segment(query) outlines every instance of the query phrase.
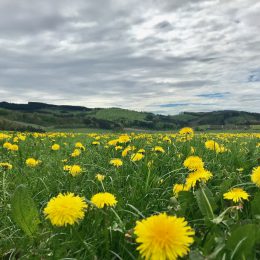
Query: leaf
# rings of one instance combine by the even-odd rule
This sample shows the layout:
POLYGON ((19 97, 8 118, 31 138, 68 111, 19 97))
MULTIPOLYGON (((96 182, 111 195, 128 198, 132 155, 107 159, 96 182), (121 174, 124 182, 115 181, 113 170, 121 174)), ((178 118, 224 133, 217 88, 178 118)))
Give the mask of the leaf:
POLYGON ((231 252, 230 260, 231 259, 254 259, 254 257, 252 257, 252 252, 254 252, 254 248, 256 240, 257 231, 259 228, 259 226, 255 224, 245 224, 247 225, 240 226, 236 228, 232 231, 230 236, 227 241, 227 247, 231 252))
POLYGON ((203 187, 201 186, 195 193, 196 200, 200 210, 203 216, 210 220, 213 220, 214 218, 214 211, 216 208, 216 204, 214 200, 212 192, 205 186, 203 187))
POLYGON ((12 198, 11 203, 11 211, 13 219, 16 223, 28 236, 32 237, 35 232, 37 231, 38 225, 40 222, 39 218, 39 214, 34 202, 29 193, 25 185, 19 185, 16 189, 12 198))
POLYGON ((252 214, 256 216, 259 216, 260 218, 260 192, 259 192, 255 194, 254 198, 251 203, 252 214))

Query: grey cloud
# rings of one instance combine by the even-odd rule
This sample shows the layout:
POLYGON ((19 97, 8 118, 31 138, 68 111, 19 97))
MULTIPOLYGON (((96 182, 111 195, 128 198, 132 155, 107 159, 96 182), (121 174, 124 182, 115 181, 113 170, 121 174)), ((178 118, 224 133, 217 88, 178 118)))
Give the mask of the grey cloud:
POLYGON ((230 2, 222 0, 193 1, 173 0, 160 1, 156 0, 141 1, 133 0, 124 1, 118 0, 111 1, 59 0, 55 1, 11 0, 1 0, 0 5, 0 89, 2 100, 24 102, 33 100, 61 104, 72 104, 99 107, 117 106, 145 111, 160 111, 165 114, 171 114, 189 110, 198 111, 225 109, 236 109, 260 112, 258 95, 260 86, 259 78, 260 47, 260 37, 256 30, 260 20, 256 14, 260 12, 260 5, 253 0, 237 0, 230 2), (213 98, 205 103, 205 93, 230 93, 217 102, 213 98), (158 110, 158 104, 173 104, 185 104, 181 106, 165 106, 158 110))

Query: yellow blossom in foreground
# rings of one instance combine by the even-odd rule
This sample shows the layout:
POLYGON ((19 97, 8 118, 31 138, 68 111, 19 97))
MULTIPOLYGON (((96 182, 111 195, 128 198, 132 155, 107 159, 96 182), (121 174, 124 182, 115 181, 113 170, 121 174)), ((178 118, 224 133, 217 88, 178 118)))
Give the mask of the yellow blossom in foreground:
POLYGON ((189 191, 190 189, 187 185, 181 184, 175 184, 173 187, 173 192, 176 197, 177 197, 179 192, 184 191, 189 191))
POLYGON ((71 167, 70 165, 69 172, 72 176, 76 176, 80 174, 82 171, 81 167, 78 165, 72 165, 71 167))
POLYGON ((33 158, 28 158, 26 161, 26 165, 33 168, 34 167, 36 167, 40 162, 40 161, 33 158))
POLYGON ((231 200, 233 200, 235 202, 239 202, 243 200, 248 200, 249 194, 241 188, 234 188, 232 189, 228 192, 223 194, 224 199, 231 200))
POLYGON ((259 188, 260 186, 260 166, 256 167, 255 167, 252 172, 251 179, 253 183, 255 183, 259 188))
POLYGON ((189 250, 189 246, 193 243, 194 239, 193 238, 194 232, 191 228, 187 223, 184 218, 179 218, 175 216, 169 216, 162 212, 161 214, 149 217, 141 221, 137 221, 136 225, 134 229, 134 233, 137 237, 136 242, 140 244, 137 249, 140 253, 142 257, 146 259, 157 260, 175 260, 179 257, 182 257, 188 254, 189 250))
POLYGON ((57 197, 52 198, 44 209, 45 218, 50 220, 52 224, 52 225, 59 226, 63 226, 72 225, 80 220, 84 218, 84 210, 88 207, 83 197, 75 196, 73 193, 63 194, 60 193, 57 197))
POLYGON ((53 144, 51 148, 53 151, 56 151, 60 149, 60 145, 58 144, 53 144))
POLYGON ((102 182, 105 178, 105 175, 100 174, 96 174, 96 176, 94 177, 96 177, 98 181, 102 182))
POLYGON ((119 167, 123 165, 123 164, 122 160, 118 158, 115 158, 110 160, 110 164, 116 167, 119 167))
POLYGON ((183 165, 191 171, 194 171, 199 169, 203 169, 204 165, 204 164, 201 158, 197 156, 190 156, 184 161, 183 165))
POLYGON ((2 162, 1 164, 0 162, 0 167, 4 168, 5 169, 11 170, 13 168, 12 164, 6 162, 2 162))
POLYGON ((139 153, 132 154, 131 159, 131 161, 140 161, 143 157, 144 159, 144 155, 143 154, 138 152, 139 153))
POLYGON ((91 201, 96 207, 100 208, 104 208, 106 206, 110 206, 112 207, 116 205, 117 203, 116 197, 112 194, 107 192, 100 192, 102 193, 98 193, 92 196, 91 201))

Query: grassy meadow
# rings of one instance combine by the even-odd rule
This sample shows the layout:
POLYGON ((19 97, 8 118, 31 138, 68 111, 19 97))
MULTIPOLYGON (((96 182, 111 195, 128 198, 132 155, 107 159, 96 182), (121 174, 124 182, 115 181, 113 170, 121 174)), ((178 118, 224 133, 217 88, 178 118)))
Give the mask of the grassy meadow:
POLYGON ((34 133, 0 132, 0 139, 0 254, 3 259, 155 259, 190 259, 194 260, 211 259, 260 259, 260 133, 195 133, 188 127, 176 133, 68 133, 34 133))

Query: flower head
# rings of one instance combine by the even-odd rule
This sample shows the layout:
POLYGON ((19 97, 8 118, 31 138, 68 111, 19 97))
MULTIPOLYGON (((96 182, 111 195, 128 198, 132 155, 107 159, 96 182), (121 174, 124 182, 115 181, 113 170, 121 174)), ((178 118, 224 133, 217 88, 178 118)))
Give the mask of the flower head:
POLYGON ((160 146, 155 146, 152 150, 156 152, 165 153, 165 150, 160 146))
POLYGON ((72 193, 62 194, 61 193, 56 197, 52 198, 44 209, 44 213, 46 217, 46 219, 50 219, 52 225, 59 226, 73 225, 74 223, 79 221, 79 220, 84 218, 84 211, 88 206, 85 201, 83 197, 76 196, 72 193))
POLYGON ((105 175, 99 174, 99 173, 95 175, 97 176, 95 176, 97 180, 101 182, 105 179, 105 175))
POLYGON ((183 127, 185 128, 180 129, 179 134, 182 135, 186 135, 193 136, 194 134, 194 132, 192 128, 188 127, 183 127))
POLYGON ((234 188, 232 189, 228 192, 223 194, 224 199, 231 200, 233 200, 235 202, 239 202, 243 200, 248 200, 249 194, 241 188, 234 188))
POLYGON ((71 157, 76 157, 80 155, 81 154, 81 150, 77 148, 75 149, 74 150, 71 155, 71 157))
POLYGON ((137 249, 140 253, 145 259, 160 260, 175 260, 176 258, 186 256, 189 251, 189 246, 194 242, 193 238, 194 232, 187 224, 184 218, 180 218, 173 216, 169 216, 162 212, 161 214, 149 217, 141 221, 137 221, 136 225, 134 229, 134 233, 137 237, 135 242, 140 243, 137 249))
POLYGON ((110 160, 110 164, 116 167, 119 167, 123 165, 123 164, 122 160, 118 158, 115 158, 110 160))
POLYGON ((190 187, 195 187, 197 182, 202 182, 200 181, 206 182, 211 178, 213 177, 212 173, 204 169, 200 169, 196 171, 190 173, 186 179, 186 183, 187 187, 192 188, 190 187))
POLYGON ((112 194, 107 192, 100 192, 102 193, 98 193, 92 196, 91 201, 96 207, 100 208, 104 208, 106 206, 115 206, 117 203, 116 197, 112 194))
POLYGON ((203 169, 204 165, 204 163, 200 157, 196 156, 190 156, 184 161, 183 165, 191 171, 194 171, 199 169, 203 169))
POLYGON ((26 165, 33 168, 34 167, 36 167, 40 162, 40 161, 33 158, 28 158, 26 161, 26 165))
POLYGON ((60 149, 60 145, 58 144, 53 144, 51 148, 53 151, 56 151, 60 149))
POLYGON ((190 187, 186 185, 182 184, 175 184, 173 187, 173 192, 176 197, 178 197, 178 193, 182 191, 189 191, 190 189, 190 187))
POLYGON ((74 177, 75 176, 79 175, 82 171, 81 167, 78 165, 73 165, 71 166, 69 167, 71 168, 68 168, 69 173, 74 177))
POLYGON ((6 162, 2 162, 1 164, 0 162, 0 167, 5 168, 3 169, 11 170, 13 168, 12 164, 6 162))
POLYGON ((131 156, 131 161, 135 162, 133 161, 140 161, 143 157, 144 159, 144 154, 138 152, 134 154, 131 156))
POLYGON ((256 167, 255 167, 252 172, 251 179, 253 183, 255 183, 259 188, 260 186, 260 166, 256 167))

